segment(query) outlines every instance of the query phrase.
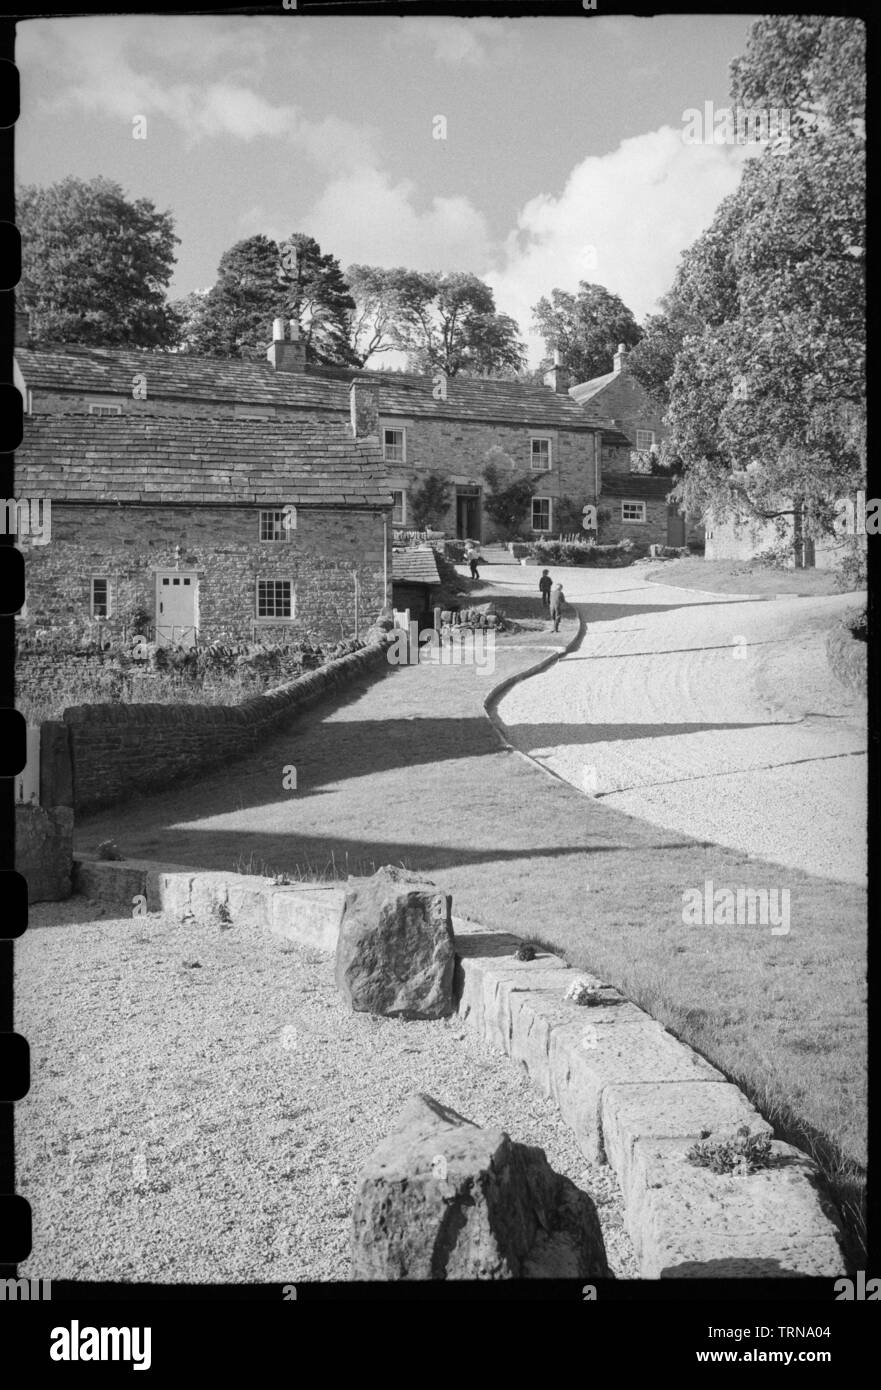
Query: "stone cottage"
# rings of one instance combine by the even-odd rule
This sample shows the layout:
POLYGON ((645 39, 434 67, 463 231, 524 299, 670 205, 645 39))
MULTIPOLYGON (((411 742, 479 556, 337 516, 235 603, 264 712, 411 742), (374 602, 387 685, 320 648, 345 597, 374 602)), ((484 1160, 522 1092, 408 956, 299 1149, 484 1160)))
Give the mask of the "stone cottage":
POLYGON ((571 397, 583 407, 592 409, 609 418, 612 426, 627 438, 629 447, 609 457, 602 472, 600 505, 606 516, 601 526, 603 539, 616 541, 626 537, 672 546, 703 543, 703 529, 699 518, 687 518, 666 499, 674 483, 670 476, 650 471, 651 462, 666 434, 660 406, 652 399, 628 369, 626 344, 621 343, 613 356, 613 371, 569 388, 571 397))
POLYGON ((199 358, 188 355, 66 345, 23 345, 16 350, 20 384, 33 415, 73 411, 94 416, 230 416, 236 419, 291 419, 305 413, 347 427, 351 417, 350 392, 354 381, 375 417, 379 446, 393 500, 393 525, 408 529, 412 494, 429 472, 440 472, 449 484, 449 511, 437 524, 451 536, 487 541, 495 536, 484 506, 487 488, 482 474, 492 450, 504 480, 526 475, 538 483, 524 530, 537 537, 576 528, 584 505, 595 502, 603 469, 621 470, 628 464, 630 443, 626 435, 569 396, 570 376, 558 365, 542 385, 478 378, 428 376, 306 366, 304 341, 291 335, 279 319, 266 361, 199 358))
MULTIPOLYGON (((71 630, 119 625, 128 631, 148 629, 160 644, 261 640, 337 641, 367 627, 391 595, 391 497, 376 440, 354 438, 351 425, 301 412, 267 418, 237 417, 235 411, 150 413, 146 402, 114 410, 106 391, 93 412, 77 401, 73 411, 37 409, 44 404, 40 373, 33 373, 32 399, 15 465, 16 493, 51 503, 51 540, 47 545, 19 539, 27 554, 27 618, 38 626, 70 625, 71 630)), ((353 398, 352 417, 361 404, 353 398)))

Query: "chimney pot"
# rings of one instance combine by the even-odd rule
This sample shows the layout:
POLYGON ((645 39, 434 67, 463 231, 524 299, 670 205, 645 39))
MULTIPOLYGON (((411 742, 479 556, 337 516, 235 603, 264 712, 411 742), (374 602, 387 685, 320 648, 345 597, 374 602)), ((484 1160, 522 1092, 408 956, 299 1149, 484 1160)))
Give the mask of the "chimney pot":
POLYGON ((285 326, 283 318, 276 318, 273 322, 273 340, 267 351, 267 358, 277 372, 300 373, 304 372, 306 367, 306 342, 293 334, 291 341, 285 341, 285 326))
POLYGON ((623 368, 625 359, 627 352, 627 346, 623 343, 619 343, 617 351, 614 355, 613 361, 614 365, 613 369, 615 373, 619 373, 623 368))
POLYGON ((289 320, 290 336, 291 342, 297 342, 300 338, 300 328, 299 321, 293 318, 289 320))
POLYGON ((553 367, 543 376, 543 383, 547 386, 556 394, 568 394, 571 382, 571 376, 568 369, 564 364, 561 349, 555 348, 553 355, 553 367))

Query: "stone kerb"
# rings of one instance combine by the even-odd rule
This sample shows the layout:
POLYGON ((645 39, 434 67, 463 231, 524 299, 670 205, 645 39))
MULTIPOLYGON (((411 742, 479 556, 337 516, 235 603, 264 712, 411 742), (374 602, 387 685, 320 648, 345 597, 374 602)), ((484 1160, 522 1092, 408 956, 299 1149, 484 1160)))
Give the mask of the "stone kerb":
MULTIPOLYGON (((519 1063, 544 1094, 553 1098, 586 1157, 612 1166, 623 1193, 626 1226, 634 1244, 643 1277, 836 1277, 847 1271, 840 1224, 812 1160, 791 1146, 773 1142, 773 1166, 743 1177, 717 1173, 689 1162, 685 1154, 701 1137, 732 1138, 745 1126, 753 1134, 769 1134, 772 1128, 725 1076, 607 984, 572 969, 556 956, 538 950, 533 961, 515 960, 520 938, 452 917, 456 955, 453 994, 458 1016, 483 1039, 519 1063), (590 984, 596 1003, 581 1006, 564 996, 575 978, 590 984)), ((262 879, 131 862, 79 861, 76 880, 79 891, 99 896, 102 883, 127 895, 142 883, 149 907, 182 915, 209 913, 223 902, 231 919, 274 932, 330 955, 336 950, 347 890, 333 885, 273 885, 262 879)))

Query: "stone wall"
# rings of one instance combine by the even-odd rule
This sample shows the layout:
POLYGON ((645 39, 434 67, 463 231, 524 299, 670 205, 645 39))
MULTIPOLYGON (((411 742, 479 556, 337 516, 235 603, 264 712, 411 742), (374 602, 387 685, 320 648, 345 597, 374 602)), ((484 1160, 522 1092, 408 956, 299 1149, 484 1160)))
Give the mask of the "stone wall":
POLYGON ((645 393, 643 389, 629 374, 626 366, 617 374, 610 383, 591 398, 591 406, 605 418, 614 419, 617 427, 631 439, 632 447, 636 447, 636 429, 654 431, 656 444, 667 436, 667 431, 663 423, 662 412, 645 393))
POLYGON ((209 766, 223 764, 248 752, 270 728, 289 720, 324 696, 345 688, 351 681, 372 673, 380 675, 393 669, 387 660, 385 643, 371 645, 306 674, 268 694, 257 696, 237 706, 179 705, 84 705, 65 709, 64 722, 69 732, 73 771, 73 794, 75 811, 109 805, 136 792, 157 790, 209 766))
MULTIPOLYGON (((297 508, 297 525, 287 541, 261 542, 258 538, 258 509, 238 507, 111 506, 53 504, 51 543, 36 547, 23 537, 28 577, 28 614, 39 626, 89 620, 91 577, 107 577, 111 582, 113 615, 124 617, 140 607, 155 615, 155 570, 180 568, 198 577, 198 625, 201 640, 250 641, 256 616, 256 579, 290 578, 295 599, 294 617, 283 625, 291 640, 338 641, 355 634, 355 573, 360 581, 359 620, 363 630, 384 605, 383 522, 381 510, 297 508)), ((278 638, 279 622, 272 622, 271 637, 278 638)))

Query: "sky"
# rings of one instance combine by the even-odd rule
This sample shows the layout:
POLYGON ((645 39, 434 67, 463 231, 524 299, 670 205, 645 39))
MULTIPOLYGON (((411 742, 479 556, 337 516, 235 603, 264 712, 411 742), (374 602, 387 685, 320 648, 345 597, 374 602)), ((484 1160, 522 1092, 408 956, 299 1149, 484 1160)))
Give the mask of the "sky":
POLYGON ((534 365, 544 349, 531 327, 532 305, 554 288, 576 292, 580 279, 602 285, 621 297, 639 320, 657 309, 684 249, 708 226, 720 201, 737 187, 746 150, 736 146, 687 144, 682 137, 685 109, 728 106, 728 63, 745 48, 751 16, 479 18, 305 16, 285 10, 280 17, 131 16, 23 21, 18 25, 16 59, 21 74, 22 110, 16 133, 16 180, 46 185, 67 176, 109 178, 173 214, 180 243, 171 298, 212 285, 221 254, 238 240, 259 233, 280 241, 295 231, 311 235, 342 263, 472 271, 492 285, 498 309, 517 319, 534 365))

